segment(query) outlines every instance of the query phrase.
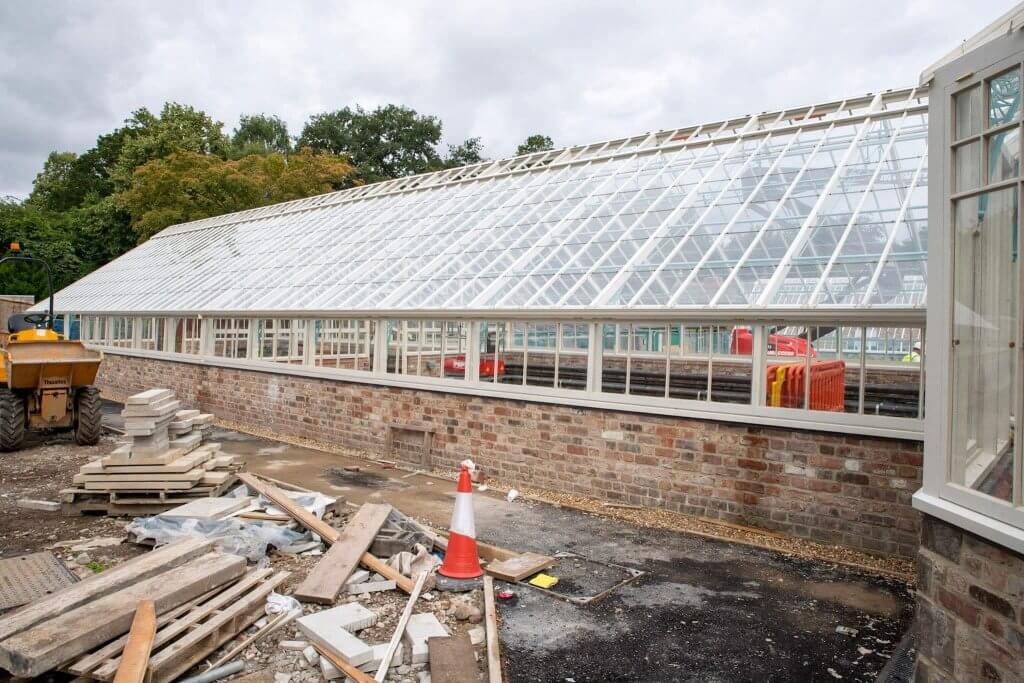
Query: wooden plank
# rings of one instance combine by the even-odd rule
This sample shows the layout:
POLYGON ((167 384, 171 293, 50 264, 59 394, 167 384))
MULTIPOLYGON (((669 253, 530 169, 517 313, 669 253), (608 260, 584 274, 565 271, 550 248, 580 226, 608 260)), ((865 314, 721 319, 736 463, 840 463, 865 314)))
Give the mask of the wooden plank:
MULTIPOLYGON (((303 526, 319 536, 328 544, 333 544, 340 532, 316 517, 296 503, 274 486, 261 481, 251 474, 244 473, 237 476, 251 490, 265 497, 303 526)), ((399 589, 410 594, 414 585, 412 580, 369 553, 364 553, 359 560, 363 565, 390 580, 394 580, 399 589)))
POLYGON ((156 631, 156 614, 154 602, 148 600, 141 600, 138 606, 130 629, 121 662, 113 683, 142 683, 147 669, 156 631))
POLYGON ((190 561, 210 551, 214 547, 211 540, 187 538, 173 543, 113 567, 99 574, 95 574, 59 592, 39 600, 0 620, 0 640, 6 639, 39 623, 118 590, 127 585, 144 580, 190 561))
POLYGON ((432 683, 478 683, 478 669, 474 650, 468 636, 464 634, 459 637, 432 637, 427 639, 429 658, 429 669, 432 683))
POLYGON ((237 476, 247 487, 271 501, 278 508, 284 511, 303 526, 319 536, 327 542, 332 543, 339 533, 336 529, 317 517, 295 502, 275 486, 259 481, 254 475, 247 473, 242 473, 237 476))
POLYGON ((497 619, 494 592, 494 577, 485 574, 484 582, 485 621, 488 668, 488 683, 502 683, 503 677, 501 666, 500 645, 498 634, 497 619))
POLYGON ((530 552, 526 552, 513 558, 501 561, 493 562, 486 564, 485 572, 499 579, 511 582, 518 582, 549 567, 555 563, 556 558, 530 552))
POLYGON ((419 596, 429 572, 424 571, 420 573, 391 639, 375 675, 375 680, 379 683, 383 683, 392 659, 397 648, 400 643, 415 604, 419 596))
POLYGON ((357 683, 375 683, 375 679, 350 664, 345 660, 313 643, 312 646, 316 649, 320 656, 325 658, 351 679, 357 683))
POLYGON ((167 611, 244 574, 245 558, 219 553, 210 553, 164 573, 126 587, 50 619, 0 642, 0 666, 16 676, 33 677, 55 668, 128 631, 138 600, 152 599, 158 612, 167 611))
POLYGON ((242 642, 232 648, 208 667, 211 669, 215 669, 225 664, 251 645, 263 639, 275 631, 289 623, 297 617, 299 613, 297 610, 290 612, 282 612, 278 614, 255 633, 247 638, 242 642))
MULTIPOLYGON (((238 582, 226 590, 219 593, 209 601, 196 606, 185 615, 161 628, 155 636, 154 646, 157 650, 208 617, 217 610, 246 594, 272 573, 271 569, 266 568, 250 572, 238 582)), ((94 678, 102 680, 111 680, 120 665, 120 658, 116 654, 90 674, 94 678)))
POLYGON ((202 659, 233 638, 244 629, 263 615, 267 596, 289 577, 289 572, 283 571, 275 574, 244 596, 218 612, 202 624, 161 650, 152 657, 147 683, 170 683, 202 659))
POLYGON ((358 510, 333 542, 327 553, 308 574, 305 580, 295 589, 294 596, 299 600, 324 604, 333 604, 348 578, 357 567, 361 557, 366 552, 386 520, 392 509, 390 505, 367 503, 358 510))
MULTIPOLYGON (((62 671, 78 676, 89 677, 88 674, 111 658, 119 656, 126 643, 129 636, 125 635, 112 641, 98 650, 92 652, 68 665, 62 667, 62 671)), ((216 594, 221 589, 218 588, 158 616, 157 621, 157 628, 165 625, 216 594)))

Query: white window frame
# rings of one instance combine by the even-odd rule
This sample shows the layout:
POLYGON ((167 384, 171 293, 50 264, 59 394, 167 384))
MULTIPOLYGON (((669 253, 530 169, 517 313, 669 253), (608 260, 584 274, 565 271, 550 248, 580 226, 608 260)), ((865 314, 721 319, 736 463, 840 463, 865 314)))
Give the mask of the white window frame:
MULTIPOLYGON (((923 486, 912 498, 915 508, 1019 552, 1024 552, 1024 508, 1021 504, 1021 465, 1024 445, 1019 437, 1015 440, 1012 501, 1004 501, 966 487, 951 480, 953 470, 952 423, 956 407, 951 389, 953 376, 953 205, 957 198, 1013 186, 1020 196, 1024 188, 1021 178, 986 184, 984 177, 980 188, 958 193, 952 192, 953 95, 979 84, 982 88, 982 112, 986 111, 986 83, 988 79, 1024 62, 1024 34, 1014 30, 935 70, 929 117, 929 265, 928 343, 932 351, 925 359, 928 404, 925 416, 925 456, 923 486)), ((1020 392, 1020 374, 1024 367, 1024 343, 1016 345, 1018 366, 1015 414, 1018 426, 1024 403, 1024 392, 1020 392)), ((1018 340, 1024 339, 1024 278, 1018 269, 1018 340)), ((1021 215, 1024 208, 1018 199, 1017 245, 1019 250, 1022 236, 1021 215)), ((1017 130, 1022 130, 1024 117, 1018 115, 1017 130)), ((987 157, 982 144, 982 160, 987 157)))

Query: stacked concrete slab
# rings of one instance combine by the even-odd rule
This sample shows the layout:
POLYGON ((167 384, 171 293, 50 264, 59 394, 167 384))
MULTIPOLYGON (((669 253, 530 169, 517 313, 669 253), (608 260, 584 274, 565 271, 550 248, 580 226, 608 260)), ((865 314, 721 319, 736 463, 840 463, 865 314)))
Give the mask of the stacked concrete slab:
MULTIPOLYGON (((123 412, 125 434, 132 440, 115 450, 108 456, 83 466, 73 482, 81 488, 62 492, 62 501, 68 499, 63 494, 110 493, 113 503, 113 494, 140 496, 156 494, 161 502, 168 499, 168 494, 218 496, 235 481, 234 473, 239 469, 234 456, 223 454, 219 443, 204 442, 213 422, 213 415, 194 410, 183 409, 172 391, 165 389, 151 389, 127 398, 123 412)), ((168 507, 182 503, 179 497, 168 501, 168 507)))

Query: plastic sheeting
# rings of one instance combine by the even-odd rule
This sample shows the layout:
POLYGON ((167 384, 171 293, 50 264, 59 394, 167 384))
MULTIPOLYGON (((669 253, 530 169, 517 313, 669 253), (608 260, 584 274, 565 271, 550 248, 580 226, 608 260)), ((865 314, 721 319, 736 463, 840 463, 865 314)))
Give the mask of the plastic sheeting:
POLYGON ((139 540, 153 539, 158 546, 185 537, 194 537, 214 540, 221 551, 246 557, 249 561, 256 562, 266 555, 268 546, 281 548, 309 538, 308 534, 271 524, 249 523, 236 519, 207 520, 191 518, 168 518, 157 516, 144 518, 135 518, 125 529, 139 540))

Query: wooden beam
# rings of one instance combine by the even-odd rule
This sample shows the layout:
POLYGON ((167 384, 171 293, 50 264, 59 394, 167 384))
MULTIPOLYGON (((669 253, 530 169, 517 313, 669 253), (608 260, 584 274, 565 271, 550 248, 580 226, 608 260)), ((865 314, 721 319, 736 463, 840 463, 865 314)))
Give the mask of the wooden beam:
POLYGON ((156 631, 156 612, 154 603, 150 600, 141 600, 137 609, 128 636, 121 662, 113 683, 142 683, 146 673, 156 631))
MULTIPOLYGON (((194 627, 217 610, 238 600, 263 581, 273 572, 269 567, 250 572, 239 581, 203 603, 194 607, 185 614, 171 623, 161 626, 155 637, 154 646, 158 650, 163 646, 194 627)), ((116 652, 109 660, 94 670, 90 675, 94 679, 109 680, 120 665, 120 655, 116 652)))
POLYGON ((167 611, 212 589, 238 578, 245 572, 245 558, 219 553, 211 553, 172 570, 139 582, 57 616, 0 642, 0 666, 18 677, 34 677, 51 670, 128 631, 139 600, 148 599, 154 601, 157 612, 167 611))
POLYGON ((359 669, 353 666, 345 660, 319 646, 315 642, 311 644, 316 649, 320 656, 325 658, 337 668, 351 679, 357 683, 376 683, 375 680, 359 669))
POLYGON ((357 567, 361 558, 367 551, 392 509, 391 505, 366 503, 359 509, 333 542, 328 551, 296 589, 293 596, 300 600, 325 604, 333 604, 348 578, 357 567))
POLYGON ((501 668, 500 645, 498 634, 497 619, 494 592, 494 580, 492 576, 484 575, 484 582, 485 621, 488 668, 488 683, 502 683, 503 677, 501 668))
MULTIPOLYGON (((281 490, 274 486, 261 481, 250 473, 242 473, 238 477, 247 487, 271 501, 303 526, 319 536, 325 543, 332 544, 339 538, 340 532, 321 520, 286 496, 281 490)), ((388 579, 396 582, 397 587, 407 593, 411 593, 414 582, 368 552, 361 555, 360 562, 364 565, 388 579)))
POLYGON ((485 571, 496 578, 514 583, 539 572, 555 563, 555 557, 527 552, 506 560, 491 562, 486 565, 485 571))
POLYGON ((0 620, 0 641, 48 619, 58 616, 79 606, 93 601, 131 584, 144 580, 194 559, 212 550, 213 544, 211 540, 188 538, 167 545, 89 577, 63 590, 40 599, 10 615, 0 620))
POLYGON ((415 604, 419 596, 429 572, 424 571, 420 573, 391 639, 374 678, 379 683, 384 681, 392 658, 401 640, 415 604))

